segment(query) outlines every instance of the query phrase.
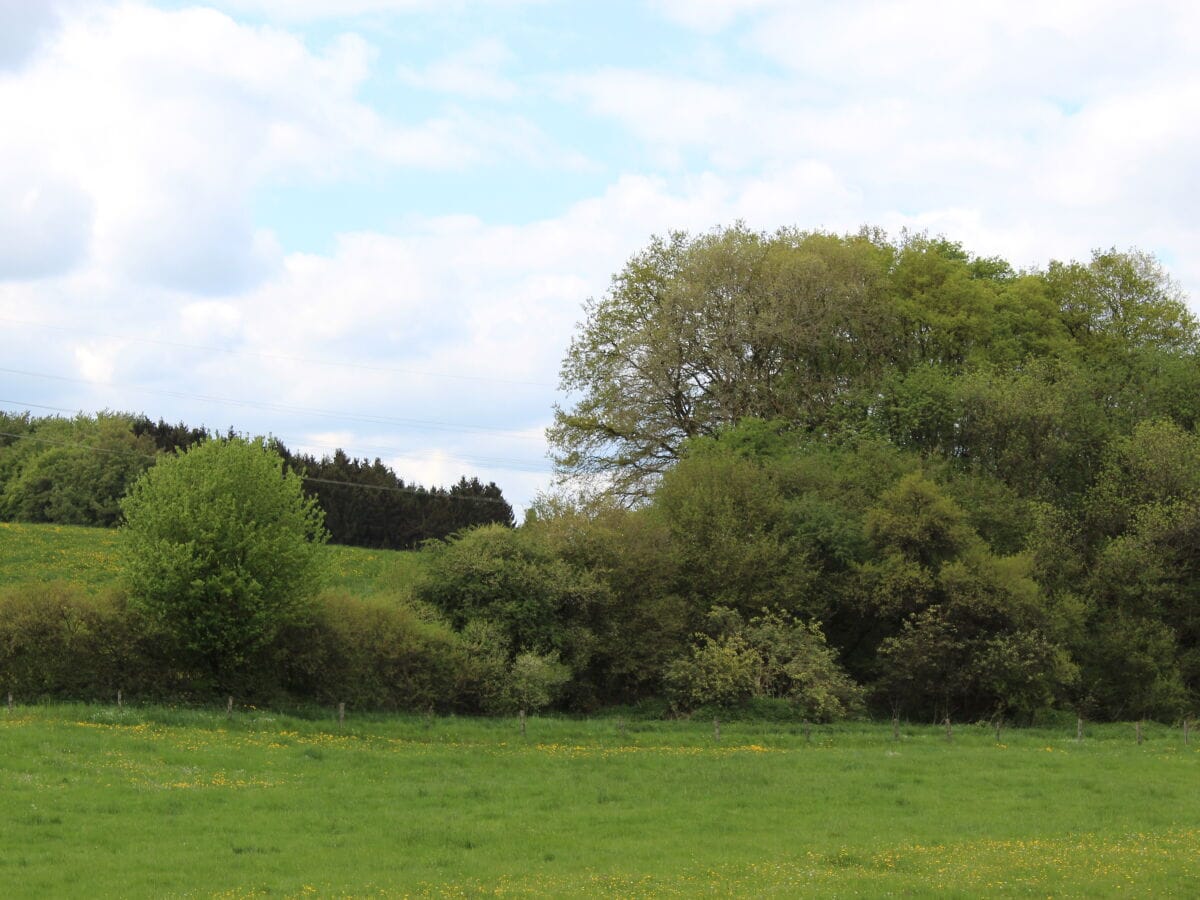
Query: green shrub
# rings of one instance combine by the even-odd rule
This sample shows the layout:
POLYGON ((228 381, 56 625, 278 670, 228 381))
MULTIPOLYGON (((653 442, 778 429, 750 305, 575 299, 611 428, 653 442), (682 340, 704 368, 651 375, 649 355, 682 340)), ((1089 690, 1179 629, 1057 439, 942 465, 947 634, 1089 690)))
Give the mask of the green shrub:
POLYGON ((138 690, 144 669, 138 658, 138 634, 121 598, 113 592, 91 597, 79 587, 62 582, 30 583, 0 591, 0 689, 25 700, 46 699, 90 699, 115 696, 116 690, 138 690))
POLYGON ((335 592, 319 596, 307 622, 283 630, 274 649, 286 690, 294 696, 329 702, 343 702, 361 708, 417 711, 460 706, 460 697, 469 694, 472 671, 463 643, 451 628, 427 611, 412 605, 382 605, 335 592))
POLYGON ((462 701, 470 708, 482 711, 500 711, 504 708, 507 689, 511 647, 502 629, 494 623, 483 619, 476 619, 467 622, 459 635, 466 655, 464 672, 462 701))
POLYGON ((534 712, 549 705, 571 678, 571 670, 558 660, 557 654, 538 654, 526 651, 517 655, 508 670, 506 689, 504 693, 504 706, 509 710, 534 712))
POLYGON ((571 669, 559 661, 557 653, 543 654, 525 651, 512 656, 510 644, 502 629, 493 622, 483 619, 468 621, 460 636, 465 657, 462 699, 470 709, 491 713, 532 712, 543 708, 557 699, 572 677, 571 669))
POLYGON ((678 709, 689 710, 704 706, 730 707, 743 706, 755 698, 785 698, 803 718, 824 721, 838 720, 862 709, 863 690, 843 671, 817 623, 805 623, 775 611, 744 621, 735 611, 717 606, 708 617, 711 634, 700 635, 690 654, 673 662, 668 668, 666 682, 671 699, 678 709))
POLYGON ((669 665, 666 674, 666 686, 673 703, 679 708, 687 710, 706 705, 725 707, 741 704, 755 696, 760 659, 741 636, 733 635, 716 639, 705 634, 687 657, 679 659, 669 665))
POLYGON ((244 691, 257 682, 253 675, 281 628, 304 619, 323 578, 325 561, 317 546, 325 537, 316 501, 305 497, 299 476, 284 471, 282 458, 259 442, 231 439, 207 441, 159 462, 136 483, 121 504, 127 522, 122 530, 121 562, 131 604, 175 637, 188 668, 196 669, 213 688, 244 691))
POLYGON ((601 604, 606 590, 594 576, 560 559, 542 536, 528 529, 511 529, 496 524, 468 530, 447 542, 427 545, 428 566, 417 588, 418 595, 444 612, 456 627, 463 629, 470 620, 487 620, 501 631, 513 654, 525 651, 544 653, 556 652, 574 669, 582 669, 591 653, 595 638, 586 624, 593 607, 601 604))

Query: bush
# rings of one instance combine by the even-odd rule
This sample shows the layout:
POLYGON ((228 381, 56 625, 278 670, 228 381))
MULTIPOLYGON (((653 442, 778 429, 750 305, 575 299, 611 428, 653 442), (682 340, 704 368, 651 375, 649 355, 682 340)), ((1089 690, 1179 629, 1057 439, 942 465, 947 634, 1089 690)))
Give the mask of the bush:
POLYGON ((596 578, 558 558, 542 536, 527 529, 513 529, 498 525, 485 525, 466 532, 445 543, 428 544, 429 565, 418 587, 418 595, 444 612, 458 629, 475 619, 492 622, 514 654, 519 652, 556 653, 574 669, 582 669, 591 653, 594 638, 586 624, 590 610, 603 602, 605 588, 596 578))
POLYGON ((827 721, 843 718, 861 709, 864 691, 843 671, 817 623, 804 623, 775 611, 744 621, 734 610, 718 607, 709 616, 709 628, 716 633, 701 635, 691 654, 672 663, 667 672, 667 688, 677 708, 688 710, 703 706, 735 707, 757 698, 785 698, 797 713, 808 719, 827 721))
POLYGON ((558 661, 557 653, 543 655, 525 651, 515 657, 509 670, 505 694, 505 706, 510 710, 534 712, 550 704, 571 678, 570 669, 558 661))
POLYGON ((66 524, 114 526, 120 517, 119 501, 133 482, 155 462, 155 444, 149 436, 138 436, 131 430, 132 418, 123 414, 99 413, 94 417, 79 415, 72 419, 31 419, 23 417, 0 422, 0 431, 24 434, 33 440, 18 440, 7 446, 0 444, 0 518, 66 524))
POLYGON ((213 686, 227 691, 249 683, 248 674, 283 626, 303 620, 322 579, 325 561, 316 545, 324 539, 320 509, 303 492, 299 476, 284 472, 282 458, 259 442, 233 439, 208 441, 160 461, 137 482, 121 504, 126 522, 122 529, 121 558, 131 604, 173 635, 188 659, 213 686))
POLYGON ((275 649, 287 693, 328 702, 343 702, 361 708, 420 711, 432 708, 443 709, 460 706, 460 698, 469 693, 472 672, 464 644, 448 625, 423 609, 407 605, 386 606, 338 593, 320 595, 307 622, 284 630, 275 649))
POLYGON ((23 700, 52 699, 92 699, 115 696, 116 690, 137 690, 143 669, 138 660, 138 636, 120 596, 112 593, 92 597, 76 586, 61 582, 27 584, 0 592, 0 690, 10 691, 23 700))
POLYGON ((539 654, 529 651, 519 653, 512 657, 510 644, 502 630, 494 622, 479 619, 468 622, 460 634, 466 659, 463 700, 473 709, 490 713, 534 712, 552 703, 571 679, 572 673, 569 667, 559 662, 557 654, 539 654))
POLYGON ((687 710, 706 705, 726 707, 742 704, 755 696, 761 660, 741 636, 733 635, 717 639, 703 635, 699 644, 693 647, 689 656, 677 660, 668 666, 666 674, 666 686, 673 703, 679 708, 687 710))

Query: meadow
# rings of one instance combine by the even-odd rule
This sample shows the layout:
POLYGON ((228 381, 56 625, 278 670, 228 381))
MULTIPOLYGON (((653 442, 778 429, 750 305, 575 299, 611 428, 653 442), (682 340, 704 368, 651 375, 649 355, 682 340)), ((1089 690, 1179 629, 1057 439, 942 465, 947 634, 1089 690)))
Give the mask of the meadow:
MULTIPOLYGON (((108 587, 116 582, 118 574, 117 549, 119 534, 116 529, 12 522, 0 522, 0 586, 38 581, 64 581, 82 585, 92 589, 108 587)), ((329 558, 329 589, 344 591, 362 597, 396 597, 407 595, 422 563, 420 554, 415 552, 376 550, 327 544, 324 551, 329 558)))
POLYGON ((532 718, 524 738, 514 720, 350 715, 343 727, 320 710, 301 716, 240 707, 229 719, 223 710, 56 705, 16 708, 0 716, 0 881, 7 896, 719 896, 1195 896, 1200 893, 1200 746, 1184 744, 1179 730, 1153 725, 1139 747, 1128 725, 1095 726, 1077 743, 1072 727, 1005 731, 998 742, 989 726, 958 727, 950 741, 940 728, 908 725, 894 741, 890 725, 852 724, 812 728, 751 722, 722 722, 719 742, 710 721, 532 718))

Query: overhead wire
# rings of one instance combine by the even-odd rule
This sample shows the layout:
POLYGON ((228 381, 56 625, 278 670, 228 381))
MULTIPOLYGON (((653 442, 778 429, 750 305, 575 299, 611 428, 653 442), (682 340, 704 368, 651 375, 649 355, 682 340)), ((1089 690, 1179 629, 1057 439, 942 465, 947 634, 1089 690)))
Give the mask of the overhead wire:
MULTIPOLYGON (((297 448, 319 448, 325 450, 341 450, 352 456, 357 456, 357 451, 371 450, 409 459, 429 459, 441 451, 416 452, 392 446, 358 443, 336 445, 272 432, 266 436, 273 437, 289 446, 297 448)), ((486 456, 458 453, 444 453, 445 459, 474 465, 493 466, 508 470, 537 474, 553 474, 553 468, 536 464, 526 459, 486 456)), ((0 403, 23 409, 34 408, 66 413, 80 413, 77 409, 0 398, 0 403)), ((250 434, 249 430, 233 429, 238 433, 250 434)), ((363 453, 362 458, 369 458, 371 454, 363 453)))
POLYGON ((456 373, 431 372, 413 369, 331 360, 325 360, 286 354, 279 354, 165 340, 104 332, 72 326, 55 325, 4 316, 0 316, 0 321, 31 327, 70 333, 76 333, 143 344, 220 353, 237 356, 295 362, 311 365, 398 374, 413 376, 545 388, 556 388, 555 383, 456 373))
MULTIPOLYGON (((95 380, 13 368, 0 368, 0 372, 19 376, 107 387, 154 395, 193 400, 205 403, 315 416, 340 421, 475 434, 486 434, 521 440, 543 440, 540 436, 518 431, 498 429, 469 424, 354 413, 321 408, 159 389, 130 384, 114 384, 95 380)), ((323 365, 435 377, 445 374, 308 358, 279 354, 268 354, 180 342, 136 337, 47 324, 0 315, 0 321, 64 332, 88 333, 113 339, 246 356, 254 356, 323 365)), ((468 454, 447 454, 448 458, 475 465, 494 465, 511 470, 549 475, 552 469, 526 460, 468 454)), ((547 383, 462 375, 446 375, 463 380, 550 387, 547 383)), ((306 440, 286 439, 298 446, 313 446, 332 450, 341 448, 306 440)), ((62 412, 73 412, 64 407, 27 403, 23 406, 62 412)), ((392 447, 374 446, 376 450, 403 455, 409 452, 392 447)), ((15 404, 19 401, 1 401, 15 404)))
MULTIPOLYGON (((429 489, 367 484, 305 475, 300 474, 301 479, 308 482, 380 491, 402 493, 464 501, 511 505, 502 499, 451 493, 452 489, 429 489)), ((0 431, 0 437, 4 437, 44 444, 86 450, 92 452, 112 454, 126 454, 156 462, 160 456, 156 454, 145 454, 130 448, 104 448, 81 443, 43 438, 32 435, 0 431)))
POLYGON ((73 377, 0 366, 0 373, 64 382, 106 387, 180 399, 186 399, 209 403, 262 409, 275 412, 298 413, 336 420, 421 428, 431 430, 440 430, 493 435, 524 440, 543 440, 539 437, 523 432, 490 428, 465 424, 348 413, 319 408, 215 396, 178 391, 173 391, 73 377))

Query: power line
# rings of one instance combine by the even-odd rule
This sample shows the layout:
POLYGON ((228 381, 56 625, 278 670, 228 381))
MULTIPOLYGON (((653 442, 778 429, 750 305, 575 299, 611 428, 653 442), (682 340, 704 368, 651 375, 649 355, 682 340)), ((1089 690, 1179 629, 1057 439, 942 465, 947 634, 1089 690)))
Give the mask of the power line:
POLYGON ((220 397, 176 391, 172 391, 115 383, 0 367, 0 372, 34 378, 112 388, 150 394, 217 404, 264 409, 270 411, 296 413, 343 421, 355 421, 373 424, 386 424, 437 430, 496 435, 523 440, 542 440, 542 438, 520 432, 454 423, 346 413, 326 409, 220 397))
MULTIPOLYGON (((490 503, 508 506, 507 500, 452 493, 452 489, 424 489, 382 485, 375 485, 309 476, 297 473, 302 480, 309 482, 379 491, 410 494, 434 498, 442 498, 459 501, 490 503)), ((157 462, 159 455, 150 455, 128 448, 104 448, 76 442, 60 441, 22 434, 0 431, 0 437, 5 437, 49 445, 86 450, 92 452, 112 454, 125 454, 157 462)))
MULTIPOLYGON (((496 466, 507 470, 537 474, 551 474, 553 470, 544 466, 534 464, 527 460, 466 454, 448 453, 446 458, 457 462, 488 466, 496 466)), ((411 457, 413 452, 405 449, 389 446, 369 444, 355 444, 351 446, 334 445, 272 433, 270 436, 294 447, 315 447, 331 450, 341 450, 354 457, 353 450, 374 450, 402 457, 411 457)), ((24 409, 35 408, 75 414, 81 410, 57 406, 5 399, 0 399, 0 403, 7 404, 24 409)), ((427 452, 417 455, 417 459, 430 457, 433 453, 427 452)), ((371 454, 364 454, 362 458, 368 458, 371 454)))
POLYGON ((354 487, 371 490, 417 494, 426 497, 498 504, 508 506, 508 502, 502 499, 451 493, 451 489, 422 489, 402 488, 394 486, 374 485, 328 479, 312 476, 300 476, 307 482, 354 487))
POLYGON ((6 432, 0 431, 0 437, 5 437, 22 440, 27 440, 37 443, 55 446, 60 446, 116 455, 129 455, 153 461, 158 459, 157 455, 146 454, 130 448, 103 448, 77 442, 61 441, 43 438, 32 435, 6 432))
POLYGON ((230 355, 301 363, 312 365, 415 376, 533 387, 556 388, 554 383, 449 373, 442 373, 331 360, 323 360, 283 354, 276 354, 197 344, 109 333, 75 327, 61 326, 1 316, 0 321, 31 327, 69 333, 75 333, 145 344, 226 354, 230 355))
POLYGON ((77 414, 83 411, 77 409, 11 400, 0 399, 0 403, 4 403, 20 407, 23 409, 33 408, 50 410, 74 414, 77 414))

